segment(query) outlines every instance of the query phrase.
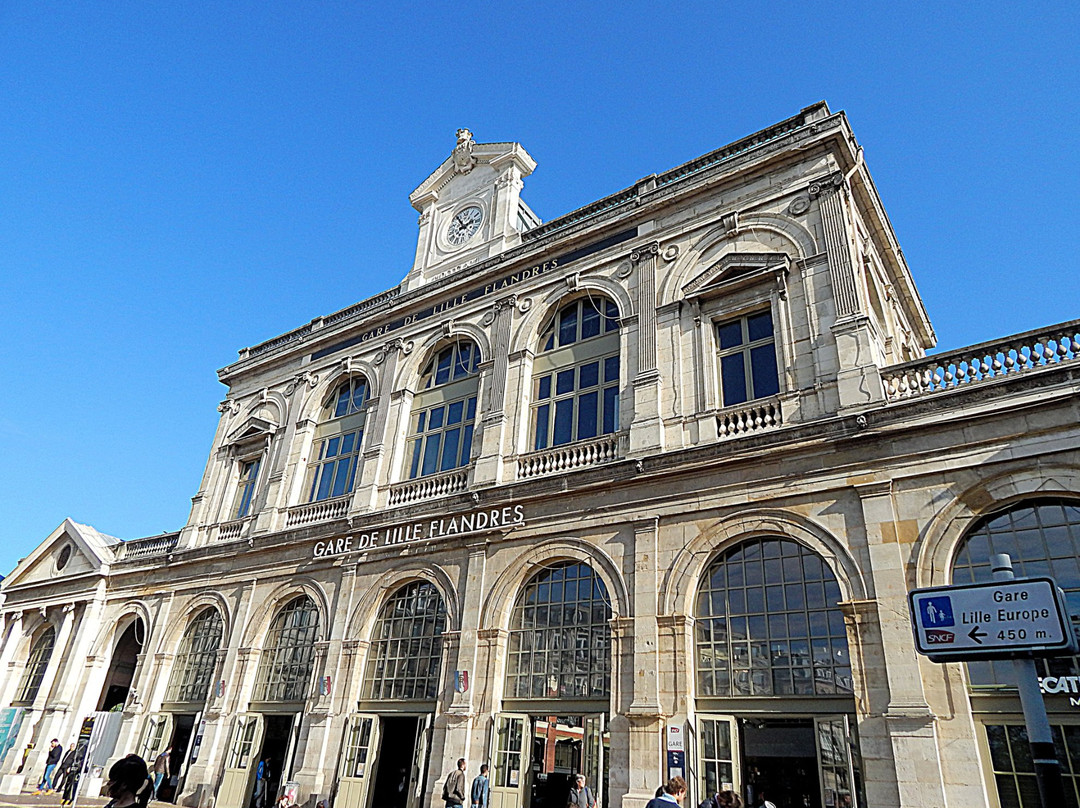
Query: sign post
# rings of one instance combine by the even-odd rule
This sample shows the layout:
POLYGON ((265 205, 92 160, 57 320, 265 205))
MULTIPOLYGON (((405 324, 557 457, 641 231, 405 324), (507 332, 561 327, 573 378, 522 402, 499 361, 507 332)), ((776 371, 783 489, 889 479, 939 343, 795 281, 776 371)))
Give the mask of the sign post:
POLYGON ((1076 639, 1061 591, 1051 578, 1015 579, 1011 559, 1006 553, 992 556, 993 582, 913 590, 908 594, 917 651, 937 662, 1012 658, 1016 675, 1042 807, 1059 808, 1065 801, 1061 772, 1034 662, 1034 656, 1053 656, 1077 652, 1076 639))

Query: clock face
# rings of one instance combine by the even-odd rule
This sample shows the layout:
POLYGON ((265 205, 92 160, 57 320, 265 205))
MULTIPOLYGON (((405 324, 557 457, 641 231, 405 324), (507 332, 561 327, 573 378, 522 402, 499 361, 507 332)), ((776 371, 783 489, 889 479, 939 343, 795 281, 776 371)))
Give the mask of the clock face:
POLYGON ((483 214, 481 208, 477 206, 469 206, 458 212, 451 221, 446 232, 446 238, 450 245, 456 247, 463 245, 477 232, 483 220, 483 214))

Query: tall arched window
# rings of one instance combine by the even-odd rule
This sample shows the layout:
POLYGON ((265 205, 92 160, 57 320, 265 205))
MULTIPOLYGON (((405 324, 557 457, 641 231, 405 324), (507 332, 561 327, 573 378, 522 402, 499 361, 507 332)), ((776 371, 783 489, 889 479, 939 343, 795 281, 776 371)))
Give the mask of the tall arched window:
POLYGON ((54 648, 56 635, 55 627, 49 625, 39 632, 33 642, 23 677, 13 704, 19 706, 28 706, 32 705, 38 694, 54 648))
POLYGON ((792 696, 851 695, 852 679, 844 621, 838 606, 841 591, 831 570, 817 554, 795 541, 778 538, 762 538, 743 542, 719 555, 707 570, 699 588, 695 615, 698 696, 792 696))
POLYGON ((461 340, 436 352, 424 369, 420 381, 419 390, 414 398, 410 420, 407 462, 409 479, 455 469, 470 464, 479 379, 477 368, 481 361, 480 349, 470 340, 461 340))
POLYGON ((533 450, 540 450, 616 432, 619 427, 620 372, 618 310, 614 303, 604 298, 589 297, 574 301, 559 308, 541 332, 539 352, 534 362, 531 428, 533 450))
POLYGON ((317 428, 308 469, 308 501, 318 501, 347 494, 353 491, 366 420, 367 382, 363 377, 356 376, 340 384, 324 407, 321 421, 317 428))
MULTIPOLYGON (((958 548, 952 571, 953 584, 992 581, 990 561, 994 554, 1006 553, 1010 556, 1017 577, 1052 576, 1064 591, 1074 624, 1080 629, 1080 502, 1060 499, 1039 499, 1026 502, 1007 510, 984 517, 970 528, 958 548)), ((967 662, 970 684, 977 686, 1015 686, 1011 660, 967 662)), ((1080 659, 1069 656, 1036 661, 1042 676, 1080 676, 1080 659)))
MULTIPOLYGON (((956 585, 992 581, 991 556, 1003 553, 1009 554, 1017 577, 1052 576, 1065 594, 1067 605, 1076 630, 1080 631, 1080 501, 1061 498, 1036 498, 981 518, 970 527, 958 547, 952 570, 952 580, 956 585)), ((1021 808, 1038 808, 1040 801, 1026 729, 1018 719, 993 717, 987 712, 983 718, 990 763, 1000 805, 1021 808)), ((1075 805, 1080 791, 1080 727, 1075 726, 1071 706, 1065 716, 1052 703, 1053 695, 1047 696, 1051 730, 1063 775, 1066 804, 1075 805)), ((966 666, 974 700, 1000 688, 1017 686, 1011 660, 967 662, 966 666)), ((1056 678, 1080 676, 1080 659, 1074 655, 1035 660, 1040 676, 1056 678)))
POLYGON ((265 641, 257 675, 253 700, 265 702, 296 702, 305 700, 309 694, 311 677, 314 663, 315 644, 318 638, 319 622, 318 612, 315 604, 309 596, 300 596, 287 603, 274 618, 265 641))
POLYGON ((397 590, 382 608, 375 627, 368 665, 365 688, 366 697, 372 699, 434 699, 438 691, 443 633, 445 629, 446 615, 443 599, 436 587, 427 582, 415 581, 397 590))
POLYGON ((216 665, 218 652, 223 634, 223 621, 217 609, 207 608, 199 613, 191 622, 184 635, 174 662, 165 696, 165 702, 201 703, 206 700, 216 665))
POLYGON ((507 677, 507 698, 606 699, 610 693, 611 651, 610 625, 612 610, 605 584, 589 565, 581 562, 564 562, 543 570, 528 581, 519 594, 511 620, 507 677))

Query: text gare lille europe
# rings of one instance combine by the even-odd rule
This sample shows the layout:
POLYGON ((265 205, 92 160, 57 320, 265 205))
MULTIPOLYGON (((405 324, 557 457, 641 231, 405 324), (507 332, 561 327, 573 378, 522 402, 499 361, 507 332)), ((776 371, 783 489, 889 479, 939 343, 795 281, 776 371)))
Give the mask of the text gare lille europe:
POLYGON ((444 538, 503 527, 519 527, 525 524, 523 506, 517 505, 494 509, 489 509, 435 519, 395 525, 384 528, 378 528, 339 538, 316 542, 313 547, 313 557, 325 557, 431 539, 444 538))

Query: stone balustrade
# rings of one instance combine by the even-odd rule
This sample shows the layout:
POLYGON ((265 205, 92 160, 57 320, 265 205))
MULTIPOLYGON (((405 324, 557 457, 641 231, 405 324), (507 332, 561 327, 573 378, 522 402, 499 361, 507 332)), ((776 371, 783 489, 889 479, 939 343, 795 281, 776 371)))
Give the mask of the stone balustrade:
POLYGON ((244 534, 246 525, 251 521, 249 517, 218 524, 217 537, 218 541, 229 541, 241 538, 244 534))
POLYGON ((173 533, 121 542, 117 550, 117 555, 119 560, 127 560, 169 554, 176 546, 179 539, 179 533, 173 533))
POLYGON ((779 398, 758 399, 740 406, 726 409, 717 414, 718 435, 721 439, 776 428, 782 424, 782 411, 779 398))
POLYGON ((348 511, 351 495, 347 495, 293 507, 289 509, 286 521, 286 527, 290 528, 344 517, 348 511))
POLYGON ((1080 319, 961 349, 947 353, 928 357, 881 369, 881 375, 886 399, 891 402, 925 396, 961 387, 1071 362, 1080 357, 1080 319))
POLYGON ((393 485, 390 491, 389 505, 393 506, 411 503, 462 492, 468 489, 468 468, 463 468, 444 473, 422 477, 393 485))
POLYGON ((619 437, 615 435, 607 435, 595 440, 570 444, 521 456, 518 460, 518 478, 523 479, 598 465, 619 459, 619 437))

